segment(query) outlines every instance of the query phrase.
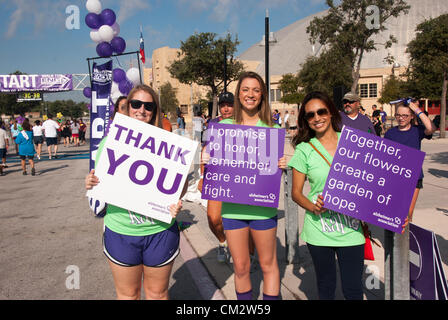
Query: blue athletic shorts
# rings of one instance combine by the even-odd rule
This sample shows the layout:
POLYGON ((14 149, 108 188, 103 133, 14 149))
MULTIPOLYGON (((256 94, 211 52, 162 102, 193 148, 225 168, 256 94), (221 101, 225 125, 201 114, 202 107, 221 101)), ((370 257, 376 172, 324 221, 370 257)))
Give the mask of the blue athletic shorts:
POLYGON ((174 260, 179 253, 179 243, 180 237, 177 223, 175 223, 170 228, 162 232, 156 234, 145 236, 133 236, 123 235, 115 232, 106 227, 103 236, 103 250, 106 257, 114 263, 118 265, 127 267, 140 265, 142 264, 148 267, 161 267, 168 264, 174 260))
POLYGON ((0 158, 2 158, 6 157, 7 151, 7 149, 5 148, 1 149, 0 150, 0 158))
POLYGON ((268 219, 258 220, 248 220, 232 219, 222 218, 222 219, 224 230, 229 230, 242 229, 248 227, 255 230, 268 230, 277 227, 277 215, 273 217, 268 219))

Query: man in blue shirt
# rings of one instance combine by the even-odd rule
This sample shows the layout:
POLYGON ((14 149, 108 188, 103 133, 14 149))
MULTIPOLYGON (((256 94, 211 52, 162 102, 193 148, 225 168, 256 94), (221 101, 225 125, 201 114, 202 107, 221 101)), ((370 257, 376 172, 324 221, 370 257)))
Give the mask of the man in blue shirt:
POLYGON ((359 112, 360 104, 360 98, 356 93, 350 92, 344 95, 343 100, 343 111, 340 111, 341 116, 342 124, 350 127, 356 129, 375 134, 375 130, 372 123, 368 117, 364 115, 359 112))

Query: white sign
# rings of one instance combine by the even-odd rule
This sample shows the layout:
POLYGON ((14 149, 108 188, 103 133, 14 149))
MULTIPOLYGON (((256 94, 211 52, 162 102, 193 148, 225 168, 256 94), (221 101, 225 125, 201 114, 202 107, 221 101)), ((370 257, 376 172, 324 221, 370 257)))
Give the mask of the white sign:
POLYGON ((169 205, 176 204, 179 199, 197 148, 198 142, 175 134, 148 124, 117 113, 111 126, 99 159, 95 166, 95 174, 99 179, 99 184, 87 192, 87 196, 97 199, 170 224, 172 219, 168 209, 169 205))

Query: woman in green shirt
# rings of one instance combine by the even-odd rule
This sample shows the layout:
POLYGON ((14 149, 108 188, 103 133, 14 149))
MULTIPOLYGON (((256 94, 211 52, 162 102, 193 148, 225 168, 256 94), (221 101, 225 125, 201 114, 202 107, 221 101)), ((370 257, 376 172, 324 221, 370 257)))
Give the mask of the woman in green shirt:
MULTIPOLYGON (((276 248, 277 244, 276 238, 277 228, 277 208, 273 208, 247 205, 223 202, 222 207, 223 224, 228 245, 233 261, 235 276, 235 287, 238 300, 252 300, 252 288, 250 274, 249 233, 254 241, 263 275, 263 299, 268 300, 278 299, 280 287, 280 275, 277 260, 276 248)), ((263 80, 259 75, 253 72, 246 72, 239 78, 235 94, 234 117, 223 120, 219 123, 253 126, 272 127, 280 128, 272 122, 270 109, 267 99, 267 90, 263 80)), ((286 160, 283 156, 278 163, 279 168, 286 169, 286 160)))
POLYGON ((301 238, 306 242, 313 260, 318 286, 319 298, 329 300, 334 299, 336 286, 336 263, 335 254, 338 258, 343 292, 346 299, 363 299, 362 282, 362 275, 364 263, 364 245, 365 241, 360 220, 329 210, 325 209, 323 201, 322 193, 330 168, 330 164, 335 154, 340 134, 339 130, 341 118, 331 99, 326 94, 319 92, 312 92, 306 96, 300 109, 298 117, 298 132, 293 139, 295 150, 294 155, 288 164, 293 170, 292 199, 306 210, 304 224, 301 238), (303 188, 307 178, 311 189, 307 197, 303 193, 303 188))
MULTIPOLYGON (((115 283, 117 298, 127 300, 140 298, 142 283, 146 299, 168 300, 168 284, 174 260, 179 253, 179 230, 174 218, 171 223, 166 223, 135 213, 123 208, 108 204, 106 214, 104 219, 103 250, 109 261, 115 283)), ((145 85, 138 85, 132 89, 128 96, 128 117, 162 128, 161 113, 156 93, 149 87, 145 85)), ((100 183, 98 177, 94 175, 96 170, 92 169, 85 179, 85 185, 88 190, 100 183)), ((177 203, 169 206, 171 215, 175 218, 182 206, 181 199, 177 203)), ((107 137, 101 141, 97 153, 97 160, 100 157, 107 137)), ((186 181, 181 197, 185 194, 187 185, 186 181)))

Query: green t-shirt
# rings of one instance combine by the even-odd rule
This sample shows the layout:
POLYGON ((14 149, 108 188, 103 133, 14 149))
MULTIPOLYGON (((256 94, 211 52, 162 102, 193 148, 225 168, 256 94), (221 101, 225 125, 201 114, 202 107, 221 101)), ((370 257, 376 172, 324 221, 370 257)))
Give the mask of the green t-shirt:
MULTIPOLYGON (((241 204, 225 202, 223 202, 221 212, 223 218, 233 219, 248 220, 259 220, 268 219, 274 217, 277 213, 277 208, 257 206, 241 204)), ((230 118, 221 121, 218 123, 227 124, 235 124, 234 120, 230 118)), ((264 123, 259 119, 256 126, 261 127, 270 127, 264 123)), ((277 124, 273 128, 280 128, 277 124)))
MULTIPOLYGON (((328 209, 324 214, 317 215, 309 211, 306 211, 303 229, 300 236, 302 240, 312 245, 321 246, 328 246, 339 247, 359 245, 366 243, 362 230, 361 224, 359 220, 328 209)), ((293 156, 288 164, 292 168, 307 175, 311 190, 307 196, 310 201, 314 203, 318 195, 322 193, 330 168, 323 158, 306 142, 301 142, 296 148, 293 156)), ((322 153, 331 164, 333 158, 320 143, 318 139, 313 138, 309 141, 322 153)), ((338 139, 341 137, 338 131, 338 139)))
MULTIPOLYGON (((174 218, 170 224, 142 215, 138 214, 126 209, 114 205, 108 204, 106 214, 104 218, 104 224, 111 230, 120 234, 134 236, 145 236, 155 234, 169 229, 175 221, 174 218)), ((101 141, 101 142, 98 148, 95 162, 97 163, 102 153, 107 137, 101 141)))

